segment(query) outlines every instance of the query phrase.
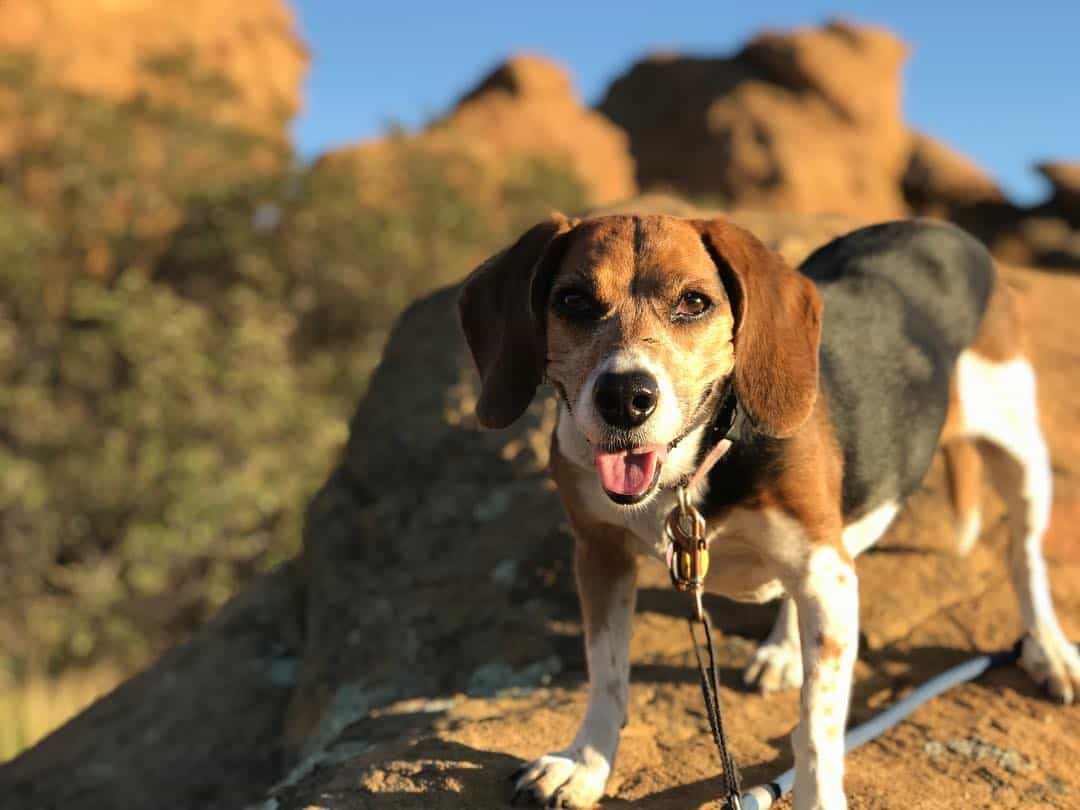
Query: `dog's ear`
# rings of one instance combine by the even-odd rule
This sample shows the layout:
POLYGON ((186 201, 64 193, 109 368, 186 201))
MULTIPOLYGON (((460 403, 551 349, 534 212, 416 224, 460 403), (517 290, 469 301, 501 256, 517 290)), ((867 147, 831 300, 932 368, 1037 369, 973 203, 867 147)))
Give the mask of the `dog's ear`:
POLYGON ((768 248, 749 232, 725 220, 695 221, 707 250, 716 264, 732 306, 734 321, 735 391, 753 426, 770 436, 785 437, 794 433, 809 417, 817 398, 822 302, 812 282, 800 273, 791 269, 780 256, 768 248))
POLYGON ((506 427, 520 417, 530 403, 543 377, 546 357, 545 312, 554 272, 566 249, 568 233, 577 222, 555 213, 548 221, 535 225, 508 248, 490 258, 470 274, 463 283, 458 302, 460 322, 481 378, 481 392, 476 408, 477 417, 483 426, 491 428, 506 427))

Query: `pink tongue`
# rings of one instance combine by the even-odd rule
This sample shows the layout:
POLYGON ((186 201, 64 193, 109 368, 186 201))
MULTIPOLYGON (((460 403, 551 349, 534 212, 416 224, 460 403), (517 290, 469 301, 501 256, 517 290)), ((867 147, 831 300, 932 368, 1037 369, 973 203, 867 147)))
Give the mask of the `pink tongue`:
POLYGON ((658 456, 655 450, 632 453, 624 452, 606 452, 597 450, 595 454, 595 462, 602 486, 606 491, 616 494, 635 496, 644 493, 652 483, 656 469, 658 456))

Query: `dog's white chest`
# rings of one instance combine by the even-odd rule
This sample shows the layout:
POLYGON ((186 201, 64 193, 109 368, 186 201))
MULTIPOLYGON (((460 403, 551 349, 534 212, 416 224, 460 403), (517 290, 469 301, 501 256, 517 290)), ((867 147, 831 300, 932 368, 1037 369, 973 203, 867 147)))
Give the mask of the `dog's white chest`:
MULTIPOLYGON (((721 519, 710 522, 707 528, 711 560, 707 586, 710 591, 745 601, 768 601, 784 592, 778 581, 785 566, 795 566, 806 548, 805 538, 797 522, 777 511, 734 508, 721 519)), ((666 564, 667 542, 664 533, 664 520, 677 503, 673 484, 693 471, 698 454, 701 431, 692 432, 670 453, 661 476, 661 490, 641 506, 621 506, 614 503, 604 492, 592 467, 592 451, 565 411, 560 414, 557 430, 559 452, 570 462, 572 472, 569 477, 579 509, 588 520, 624 528, 633 537, 638 553, 666 564)), ((704 493, 699 491, 690 494, 696 499, 704 493)))
MULTIPOLYGON (((709 591, 745 601, 767 601, 782 595, 781 572, 785 566, 794 565, 807 546, 797 522, 774 510, 756 510, 735 508, 721 520, 711 522, 707 528, 710 551, 710 566, 707 584, 709 591)), ((664 534, 664 522, 677 501, 672 489, 663 489, 644 506, 629 508, 614 504, 602 491, 593 472, 581 469, 572 476, 578 499, 587 516, 595 521, 624 528, 633 537, 638 553, 666 564, 667 541, 664 534)))

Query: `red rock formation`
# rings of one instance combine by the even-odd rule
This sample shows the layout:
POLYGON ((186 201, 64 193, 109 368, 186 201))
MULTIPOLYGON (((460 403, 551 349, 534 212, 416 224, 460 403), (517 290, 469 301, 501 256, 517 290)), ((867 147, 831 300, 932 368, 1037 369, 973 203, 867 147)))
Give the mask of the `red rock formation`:
POLYGON ((201 93, 213 94, 212 113, 214 120, 285 141, 286 127, 301 105, 301 83, 308 64, 308 53, 295 32, 293 14, 283 0, 246 0, 234 3, 204 0, 6 0, 0 3, 0 50, 21 52, 31 56, 44 78, 74 91, 122 102, 143 97, 169 106, 206 112, 207 99, 192 97, 201 93))
POLYGON ((958 208, 984 203, 1002 203, 1005 198, 996 182, 980 167, 968 158, 941 141, 921 133, 914 133, 913 148, 903 180, 904 195, 915 213, 946 218, 958 208))
POLYGON ((537 56, 516 56, 499 66, 461 99, 447 115, 419 134, 377 140, 333 152, 327 159, 343 165, 355 160, 364 162, 368 171, 381 162, 388 162, 401 145, 419 146, 438 152, 452 152, 468 156, 485 167, 484 175, 495 183, 514 171, 520 159, 539 159, 571 167, 584 186, 589 203, 600 205, 624 199, 635 193, 634 168, 625 134, 601 115, 584 106, 574 92, 571 79, 564 68, 537 56))
POLYGON ((1039 163, 1036 168, 1052 185, 1052 196, 1047 205, 1056 210, 1074 227, 1080 227, 1080 161, 1060 161, 1039 163))
POLYGON ((909 135, 900 117, 900 69, 907 50, 902 42, 884 30, 835 22, 821 28, 762 34, 732 58, 653 57, 638 64, 612 84, 599 108, 629 133, 640 185, 648 188, 667 187, 732 203, 809 213, 827 212, 879 217, 900 216, 907 211, 900 188, 910 149, 909 135))

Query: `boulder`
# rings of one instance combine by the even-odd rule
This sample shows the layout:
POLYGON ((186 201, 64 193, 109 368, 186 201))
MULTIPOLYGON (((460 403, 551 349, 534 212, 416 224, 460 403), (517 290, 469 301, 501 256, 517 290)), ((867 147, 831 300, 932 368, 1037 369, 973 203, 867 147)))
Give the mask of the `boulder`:
MULTIPOLYGON (((636 191, 634 168, 625 134, 600 114, 583 105, 575 93, 570 76, 564 68, 541 57, 521 55, 500 64, 447 113, 422 132, 377 139, 335 151, 321 159, 327 164, 336 166, 363 165, 366 172, 378 174, 380 165, 393 165, 395 155, 410 147, 469 159, 479 164, 484 183, 494 188, 529 161, 541 161, 560 168, 569 168, 583 187, 587 203, 600 206, 631 197, 636 191)), ((492 192, 467 180, 478 197, 492 196, 492 192)))
POLYGON ((288 126, 301 104, 301 87, 308 64, 308 52, 296 33, 293 12, 283 0, 247 0, 241 3, 223 3, 212 0, 6 0, 0 4, 0 50, 29 57, 44 80, 75 92, 116 102, 144 99, 183 111, 212 115, 217 122, 257 133, 283 143, 288 140, 288 126))
POLYGON ((106 279, 134 264, 144 268, 154 265, 188 215, 191 198, 218 199, 226 186, 231 192, 286 169, 293 160, 289 126, 298 109, 309 56, 295 29, 293 13, 283 0, 223 3, 212 0, 3 0, 0 4, 0 176, 19 202, 37 210, 49 225, 61 228, 71 256, 83 256, 86 273, 106 279))
POLYGON ((295 681, 302 630, 303 592, 292 564, 249 585, 191 640, 178 646, 15 759, 0 765, 0 808, 80 808, 100 810, 134 810, 138 808, 238 808, 260 799, 287 762, 283 742, 284 719, 295 681))
POLYGON ((952 219, 984 240, 996 256, 1003 261, 1067 271, 1080 270, 1080 163, 1060 161, 1037 164, 1035 169, 1049 181, 1052 190, 1045 200, 1032 206, 1019 206, 1007 201, 984 201, 954 207, 949 213, 952 219))
POLYGON ((833 22, 822 27, 761 34, 734 56, 708 59, 659 54, 638 63, 612 83, 598 108, 629 134, 639 184, 644 188, 668 188, 733 204, 806 213, 837 213, 876 218, 901 217, 907 210, 900 188, 910 149, 910 136, 901 119, 901 68, 908 48, 897 38, 883 29, 833 22))
POLYGON ((1052 192, 1048 205, 1059 212, 1074 228, 1080 228, 1080 161, 1041 162, 1035 168, 1051 184, 1052 192))
POLYGON ((990 175, 970 159, 943 142, 922 133, 914 133, 912 149, 903 178, 903 190, 906 200, 914 212, 920 215, 947 218, 955 211, 982 203, 1002 203, 1005 198, 1000 188, 990 175))

